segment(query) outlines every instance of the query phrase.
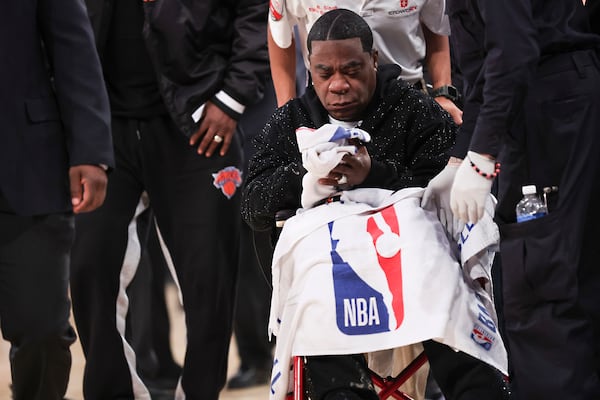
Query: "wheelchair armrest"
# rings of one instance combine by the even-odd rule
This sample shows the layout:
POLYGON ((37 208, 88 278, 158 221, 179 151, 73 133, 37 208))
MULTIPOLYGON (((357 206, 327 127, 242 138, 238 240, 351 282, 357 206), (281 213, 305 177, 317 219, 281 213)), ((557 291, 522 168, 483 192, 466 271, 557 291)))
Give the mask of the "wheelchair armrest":
POLYGON ((295 215, 296 211, 291 209, 287 209, 285 210, 281 210, 275 213, 275 224, 276 228, 282 228, 286 220, 291 217, 295 215))

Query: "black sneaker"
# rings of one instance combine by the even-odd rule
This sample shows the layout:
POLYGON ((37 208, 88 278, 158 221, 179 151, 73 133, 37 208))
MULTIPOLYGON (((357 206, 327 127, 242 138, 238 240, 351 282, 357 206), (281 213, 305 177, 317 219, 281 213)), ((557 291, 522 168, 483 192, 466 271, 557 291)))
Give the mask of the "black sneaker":
POLYGON ((262 369, 252 367, 248 368, 240 368, 235 375, 231 377, 227 383, 227 389, 239 389, 252 387, 257 386, 264 385, 268 383, 270 379, 271 371, 268 369, 262 369))

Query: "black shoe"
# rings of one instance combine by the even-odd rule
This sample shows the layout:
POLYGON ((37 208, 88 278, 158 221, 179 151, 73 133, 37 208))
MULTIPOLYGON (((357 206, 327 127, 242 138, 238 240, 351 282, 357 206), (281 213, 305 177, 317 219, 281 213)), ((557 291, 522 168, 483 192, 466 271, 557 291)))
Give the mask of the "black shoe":
POLYGON ((427 380, 425 395, 425 400, 444 400, 444 397, 442 392, 437 383, 430 374, 427 380))
POLYGON ((252 367, 248 368, 240 368, 236 374, 232 377, 231 377, 227 383, 227 389, 236 389, 247 388, 255 386, 263 385, 268 383, 270 379, 271 371, 267 369, 262 369, 252 367))
POLYGON ((163 377, 159 378, 149 379, 144 380, 152 400, 173 400, 175 395, 175 391, 178 383, 179 378, 169 377, 163 377))
POLYGON ((180 377, 157 377, 159 378, 146 379, 142 379, 147 387, 159 390, 170 390, 174 391, 176 388, 180 377))
POLYGON ((161 389, 148 387, 149 395, 150 393, 150 398, 153 400, 174 400, 175 396, 175 390, 167 389, 161 389))

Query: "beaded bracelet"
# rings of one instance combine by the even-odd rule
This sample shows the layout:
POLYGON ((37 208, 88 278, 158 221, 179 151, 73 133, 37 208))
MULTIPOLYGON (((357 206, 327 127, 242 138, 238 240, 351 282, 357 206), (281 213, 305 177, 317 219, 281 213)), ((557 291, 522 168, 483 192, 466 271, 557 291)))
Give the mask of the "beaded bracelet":
POLYGON ((469 158, 471 157, 467 157, 469 160, 471 167, 481 176, 487 179, 493 180, 500 172, 500 163, 496 162, 494 165, 494 170, 492 173, 488 173, 481 171, 481 169, 469 158))

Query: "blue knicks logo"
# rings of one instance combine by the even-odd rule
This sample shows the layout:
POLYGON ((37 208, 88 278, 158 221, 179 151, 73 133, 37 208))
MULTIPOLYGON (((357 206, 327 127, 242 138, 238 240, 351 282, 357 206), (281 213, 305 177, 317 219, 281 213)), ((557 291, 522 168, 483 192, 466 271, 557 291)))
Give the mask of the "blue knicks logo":
MULTIPOLYGON (((387 279, 387 287, 375 289, 362 279, 348 262, 344 261, 337 251, 338 240, 332 238, 332 233, 334 222, 330 222, 329 227, 331 246, 332 269, 336 307, 336 321, 339 330, 348 335, 359 335, 379 333, 390 331, 390 318, 395 328, 399 327, 403 318, 403 307, 401 283, 400 251, 398 249, 383 257, 378 250, 377 254, 379 265, 375 264, 372 268, 380 268, 387 279), (394 268, 387 268, 393 263, 394 268), (387 305, 384 297, 388 298, 387 305), (380 290, 385 290, 385 295, 380 290)), ((390 235, 398 237, 398 225, 394 209, 390 207, 382 212, 386 222, 393 222, 385 229, 389 232, 384 232, 378 228, 373 217, 368 220, 367 229, 371 235, 376 249, 379 239, 384 242, 389 239, 390 235)))

